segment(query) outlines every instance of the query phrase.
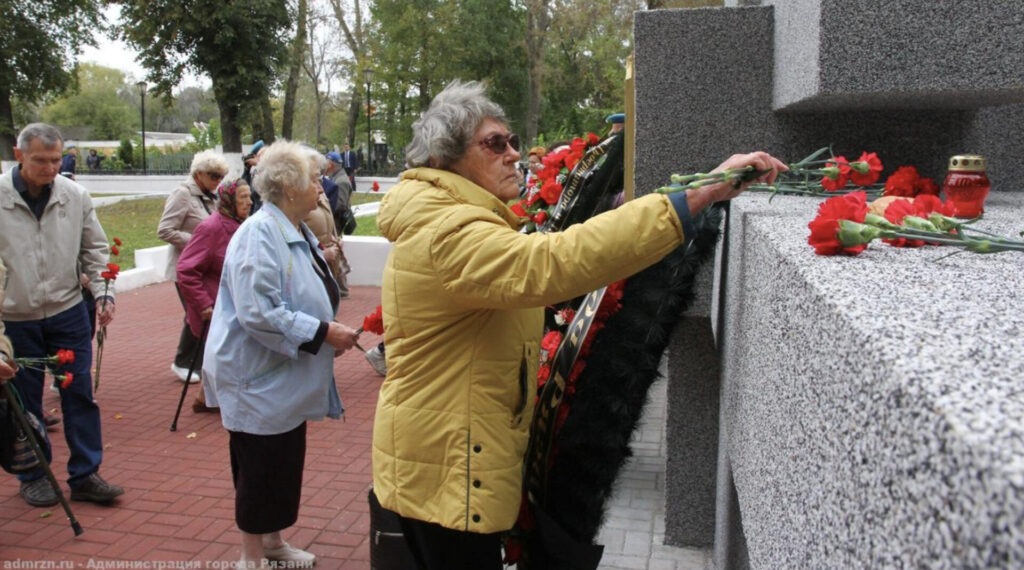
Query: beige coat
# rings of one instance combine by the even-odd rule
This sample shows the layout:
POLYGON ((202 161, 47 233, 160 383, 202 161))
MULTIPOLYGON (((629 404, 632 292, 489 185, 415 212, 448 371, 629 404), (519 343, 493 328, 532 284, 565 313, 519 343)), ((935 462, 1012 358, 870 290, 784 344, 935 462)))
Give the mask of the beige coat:
POLYGON ((200 188, 191 176, 167 197, 163 213, 159 223, 157 232, 159 239, 172 245, 164 278, 173 281, 177 281, 176 266, 181 252, 190 239, 196 226, 216 210, 216 202, 208 197, 200 188))
MULTIPOLYGON (((5 326, 2 320, 0 320, 0 353, 13 358, 13 349, 10 341, 5 334, 5 326)), ((3 259, 0 259, 0 308, 2 308, 4 299, 4 291, 6 284, 6 268, 3 263, 3 259)), ((0 317, 2 317, 2 311, 0 311, 0 317)))
POLYGON ((344 258, 341 252, 342 243, 337 231, 329 202, 325 195, 321 193, 318 199, 317 208, 307 215, 304 221, 309 228, 317 238, 323 248, 333 245, 337 245, 339 249, 339 256, 332 262, 328 262, 331 272, 340 287, 345 285, 345 273, 347 273, 347 263, 343 263, 344 258))
POLYGON ((544 305, 572 298, 635 273, 664 257, 684 240, 680 220, 666 195, 646 196, 556 234, 520 234, 521 222, 500 199, 455 173, 419 167, 402 173, 402 181, 384 196, 377 221, 382 232, 393 244, 381 282, 388 374, 380 390, 374 425, 372 454, 374 491, 383 506, 401 515, 463 531, 491 533, 511 529, 519 511, 524 457, 535 398, 544 305))
MULTIPOLYGON (((2 313, 7 321, 37 320, 60 313, 82 302, 80 274, 84 273, 89 279, 93 295, 98 298, 105 293, 104 281, 100 273, 107 270, 109 252, 107 238, 94 211, 91 199, 84 187, 63 176, 57 176, 53 183, 51 194, 41 219, 37 219, 14 187, 11 170, 0 175, 0 256, 6 263, 8 272, 6 293, 2 313)), ((106 295, 113 296, 113 281, 106 295)))

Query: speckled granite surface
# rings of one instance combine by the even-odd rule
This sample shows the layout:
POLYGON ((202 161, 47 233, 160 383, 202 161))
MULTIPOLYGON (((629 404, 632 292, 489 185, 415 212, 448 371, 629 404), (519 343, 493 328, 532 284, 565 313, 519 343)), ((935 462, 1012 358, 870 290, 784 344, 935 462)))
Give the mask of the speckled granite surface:
MULTIPOLYGON (((1024 253, 985 255, 965 253, 937 261, 949 248, 898 249, 878 242, 858 257, 820 257, 806 244, 807 226, 820 199, 747 195, 732 204, 723 399, 731 460, 752 568, 1024 568, 1024 253)), ((1004 235, 1024 230, 1024 194, 1002 193, 989 198, 987 219, 978 225, 1004 235)))

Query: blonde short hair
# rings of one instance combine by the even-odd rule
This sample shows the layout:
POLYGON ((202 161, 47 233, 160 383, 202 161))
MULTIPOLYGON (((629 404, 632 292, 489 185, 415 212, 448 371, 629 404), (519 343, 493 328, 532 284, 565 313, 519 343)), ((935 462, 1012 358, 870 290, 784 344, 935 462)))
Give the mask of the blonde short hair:
POLYGON ((229 166, 226 160, 222 154, 212 149, 208 149, 195 154, 190 167, 190 175, 194 175, 201 172, 210 173, 217 173, 225 177, 229 170, 229 166))

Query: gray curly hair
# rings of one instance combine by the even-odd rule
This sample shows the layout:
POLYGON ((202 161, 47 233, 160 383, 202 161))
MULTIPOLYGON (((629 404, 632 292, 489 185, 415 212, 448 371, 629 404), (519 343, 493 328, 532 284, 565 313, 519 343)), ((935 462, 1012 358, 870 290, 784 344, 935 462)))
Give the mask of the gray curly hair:
POLYGON ((453 163, 463 156, 477 129, 484 120, 489 118, 506 123, 504 110, 485 95, 486 86, 480 82, 474 81, 464 82, 455 79, 447 85, 433 100, 430 106, 412 126, 413 138, 405 150, 407 167, 428 167, 446 169, 453 163))

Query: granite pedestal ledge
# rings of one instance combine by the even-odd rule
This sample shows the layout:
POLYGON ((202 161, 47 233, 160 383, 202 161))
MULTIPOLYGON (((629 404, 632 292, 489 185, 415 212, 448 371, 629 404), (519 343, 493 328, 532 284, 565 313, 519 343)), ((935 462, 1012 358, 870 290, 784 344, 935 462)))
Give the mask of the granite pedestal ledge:
MULTIPOLYGON (((728 231, 728 279, 724 282, 726 305, 718 336, 723 340, 723 437, 737 495, 752 569, 805 568, 1024 568, 1024 253, 946 255, 949 247, 897 248, 876 242, 858 257, 818 257, 807 243, 808 225, 821 199, 746 194, 733 202, 728 231)), ((1001 192, 990 197, 981 227, 1005 236, 1024 231, 1024 194, 1001 192)))

